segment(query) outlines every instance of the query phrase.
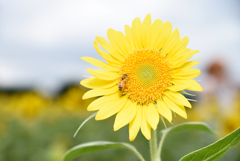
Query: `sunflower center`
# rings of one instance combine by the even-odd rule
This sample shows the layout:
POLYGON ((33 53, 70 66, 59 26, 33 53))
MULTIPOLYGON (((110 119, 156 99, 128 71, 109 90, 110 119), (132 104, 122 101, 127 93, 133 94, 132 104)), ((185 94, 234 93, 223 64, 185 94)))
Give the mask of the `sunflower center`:
POLYGON ((154 82, 155 79, 156 81, 157 75, 157 70, 156 72, 155 67, 150 64, 144 64, 142 65, 137 69, 136 74, 139 79, 140 82, 144 85, 144 84, 148 85, 154 82))
POLYGON ((170 82, 171 76, 171 72, 168 61, 166 57, 162 55, 160 51, 153 49, 139 49, 132 52, 125 60, 120 70, 120 75, 127 74, 127 77, 124 88, 122 89, 122 93, 126 95, 135 102, 142 104, 154 103, 156 100, 160 99, 163 93, 171 83, 170 82))

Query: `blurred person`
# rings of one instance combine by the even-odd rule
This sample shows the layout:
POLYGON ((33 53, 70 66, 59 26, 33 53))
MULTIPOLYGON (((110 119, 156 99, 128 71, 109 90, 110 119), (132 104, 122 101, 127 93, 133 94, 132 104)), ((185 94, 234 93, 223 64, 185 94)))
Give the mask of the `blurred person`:
POLYGON ((207 68, 202 84, 204 90, 200 97, 198 106, 197 111, 200 116, 200 121, 205 121, 213 127, 217 129, 221 136, 226 136, 226 125, 236 128, 232 128, 227 132, 229 133, 233 131, 237 128, 237 126, 233 120, 237 119, 229 119, 233 116, 232 114, 236 112, 236 102, 238 101, 237 96, 237 86, 234 82, 231 76, 227 70, 227 67, 224 61, 220 60, 214 60, 207 68), (229 125, 229 123, 233 123, 235 125, 229 125))
POLYGON ((220 112, 223 113, 227 112, 225 113, 231 112, 231 110, 233 107, 234 101, 233 99, 235 98, 237 90, 236 86, 232 80, 230 75, 226 73, 226 68, 223 62, 219 60, 217 60, 211 63, 207 70, 207 76, 204 81, 203 85, 205 88, 203 93, 206 98, 216 97, 218 102, 218 110, 222 111, 220 112))

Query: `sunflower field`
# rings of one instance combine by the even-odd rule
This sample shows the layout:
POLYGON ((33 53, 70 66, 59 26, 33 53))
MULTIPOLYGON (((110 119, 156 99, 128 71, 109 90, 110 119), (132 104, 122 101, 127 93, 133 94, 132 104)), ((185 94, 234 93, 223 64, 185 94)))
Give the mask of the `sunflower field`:
MULTIPOLYGON (((87 112, 86 108, 93 99, 89 100, 82 100, 82 96, 87 90, 79 85, 73 85, 63 88, 58 95, 52 96, 46 96, 37 91, 31 90, 1 90, 0 95, 0 161, 54 161, 61 160, 68 149, 78 144, 98 140, 124 142, 128 139, 128 127, 124 127, 115 133, 113 130, 114 117, 101 121, 90 120, 82 129, 74 139, 73 135, 78 127, 92 112, 87 112)), ((213 98, 207 102, 204 110, 199 107, 201 103, 194 103, 195 108, 187 111, 189 114, 189 121, 208 121, 211 125, 218 133, 217 137, 210 133, 194 131, 180 131, 168 136, 163 147, 162 160, 179 160, 183 155, 212 143, 219 138, 224 136, 236 129, 240 126, 239 116, 240 104, 239 99, 240 93, 234 102, 234 109, 229 117, 222 117, 225 113, 216 112, 218 100, 213 98)), ((113 157, 115 161, 129 160, 138 160, 134 155, 126 150, 107 150, 86 154, 78 157, 73 161, 88 160, 112 160, 113 157)), ((148 142, 142 134, 139 134, 134 142, 130 142, 141 152, 145 158, 150 158, 148 150, 148 142)), ((227 152, 221 160, 222 161, 226 160, 237 161, 240 159, 240 147, 239 145, 227 152)), ((187 121, 178 117, 173 119, 173 124, 179 124, 187 121)), ((161 123, 158 128, 162 129, 166 128, 161 123)), ((168 128, 173 125, 167 124, 168 128)))

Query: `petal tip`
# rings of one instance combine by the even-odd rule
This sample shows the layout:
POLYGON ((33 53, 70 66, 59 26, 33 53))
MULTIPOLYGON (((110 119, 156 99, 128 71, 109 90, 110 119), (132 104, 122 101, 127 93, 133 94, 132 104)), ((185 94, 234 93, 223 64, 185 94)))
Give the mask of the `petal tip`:
POLYGON ((93 69, 87 68, 86 71, 90 73, 92 70, 93 69))
POLYGON ((183 119, 187 119, 187 114, 181 117, 185 118, 183 119))
POLYGON ((116 124, 116 120, 115 118, 115 122, 113 126, 113 130, 116 131, 119 129, 119 125, 116 124))
POLYGON ((135 140, 136 136, 129 136, 129 139, 131 142, 135 140))
POLYGON ((95 120, 97 121, 101 120, 101 118, 98 114, 100 113, 97 113, 96 117, 95 115, 95 120))
POLYGON ((151 131, 150 134, 146 135, 143 136, 148 140, 152 139, 151 138, 151 131))
POLYGON ((80 85, 84 86, 85 88, 84 84, 84 80, 81 80, 80 83, 80 85))
POLYGON ((153 126, 155 127, 152 127, 154 131, 157 129, 157 126, 153 126))
POLYGON ((114 126, 113 130, 116 131, 117 131, 121 128, 114 126))
POLYGON ((150 19, 151 21, 151 15, 152 14, 148 13, 145 18, 146 19, 150 19))
POLYGON ((82 60, 84 60, 88 58, 89 57, 81 57, 82 60))
POLYGON ((87 93, 87 92, 82 96, 82 100, 88 99, 86 95, 87 93))

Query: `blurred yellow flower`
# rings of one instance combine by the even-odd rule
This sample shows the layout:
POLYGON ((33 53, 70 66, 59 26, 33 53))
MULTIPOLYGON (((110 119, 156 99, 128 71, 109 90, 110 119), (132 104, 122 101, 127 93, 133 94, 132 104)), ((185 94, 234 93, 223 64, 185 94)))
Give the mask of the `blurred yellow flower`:
MULTIPOLYGON (((57 108, 61 109, 63 114, 71 114, 81 116, 86 115, 86 110, 85 110, 87 106, 90 102, 91 101, 95 100, 94 99, 86 100, 82 100, 81 98, 86 91, 86 89, 82 87, 79 87, 79 85, 75 85, 71 86, 66 89, 57 97, 56 102, 57 108)), ((56 108, 55 110, 57 110, 56 108)))
POLYGON ((83 107, 84 102, 81 98, 84 92, 79 86, 73 86, 69 88, 62 94, 61 94, 57 100, 59 104, 59 106, 63 106, 64 108, 64 110, 76 113, 77 111, 83 107))
POLYGON ((46 108, 48 104, 48 100, 40 95, 40 94, 34 91, 28 91, 30 92, 25 92, 15 93, 11 98, 10 106, 13 112, 16 116, 21 118, 24 119, 34 119, 42 115, 46 110, 46 108))
POLYGON ((240 122, 239 113, 233 113, 231 116, 231 117, 221 119, 224 120, 220 123, 222 123, 223 131, 224 132, 220 135, 222 135, 221 137, 225 136, 229 134, 235 130, 240 127, 240 122))
POLYGON ((156 129, 159 122, 159 118, 163 116, 170 122, 172 121, 172 111, 184 118, 188 118, 184 106, 191 108, 191 104, 188 101, 181 93, 184 89, 196 91, 202 91, 202 87, 193 79, 200 75, 200 70, 191 68, 200 63, 197 61, 186 61, 199 51, 186 48, 189 41, 187 37, 181 39, 177 27, 172 33, 172 26, 170 22, 163 23, 159 18, 151 24, 151 17, 149 13, 141 24, 140 18, 135 18, 132 23, 132 28, 126 24, 125 29, 125 35, 121 32, 110 29, 106 32, 110 43, 101 37, 97 37, 94 46, 98 53, 109 63, 105 63, 96 59, 88 57, 83 57, 82 59, 104 70, 97 70, 87 69, 88 72, 95 77, 83 80, 81 83, 85 87, 93 89, 84 94, 83 99, 86 99, 99 96, 103 96, 92 102, 88 107, 89 111, 99 110, 96 116, 96 120, 100 120, 105 119, 117 113, 114 125, 115 131, 129 124, 129 138, 132 142, 136 137, 140 129, 145 137, 149 140, 151 137, 151 128, 156 129), (98 44, 107 51, 107 52, 99 48, 98 44))

